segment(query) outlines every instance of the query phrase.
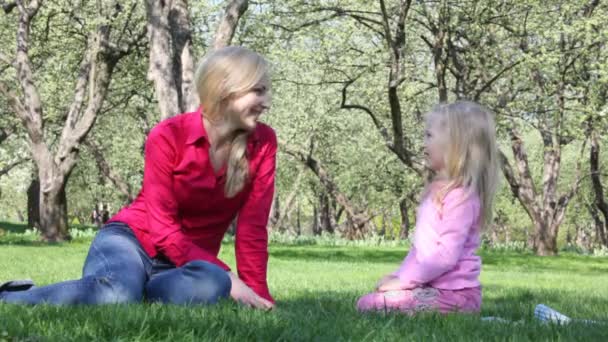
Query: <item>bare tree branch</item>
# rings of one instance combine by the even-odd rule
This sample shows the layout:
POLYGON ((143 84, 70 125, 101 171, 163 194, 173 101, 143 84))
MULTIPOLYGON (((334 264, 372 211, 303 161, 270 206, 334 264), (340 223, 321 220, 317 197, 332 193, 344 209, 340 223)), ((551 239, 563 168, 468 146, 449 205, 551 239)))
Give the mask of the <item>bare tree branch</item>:
POLYGON ((476 91, 473 97, 474 101, 479 101, 480 96, 487 90, 492 86, 492 84, 502 77, 505 73, 514 68, 523 62, 523 60, 520 60, 507 66, 498 72, 479 89, 476 91))
POLYGON ((8 164, 8 165, 0 169, 0 177, 1 177, 7 174, 14 168, 26 162, 30 161, 31 160, 27 158, 23 158, 8 164))
POLYGON ((0 5, 6 14, 8 14, 12 12, 12 11, 17 5, 15 1, 12 1, 0 0, 0 5))
POLYGON ((369 215, 365 209, 357 208, 339 188, 334 180, 325 167, 318 159, 314 158, 312 149, 314 144, 311 138, 311 150, 306 152, 294 147, 289 146, 282 141, 279 141, 279 145, 284 152, 293 157, 308 167, 317 177, 327 192, 339 205, 343 206, 346 213, 349 224, 345 235, 350 238, 359 238, 364 236, 369 230, 369 223, 373 216, 369 215))
POLYGON ((311 13, 328 12, 333 12, 323 18, 303 22, 294 27, 288 27, 275 23, 271 23, 270 25, 292 33, 296 32, 302 29, 329 21, 336 18, 345 17, 349 17, 353 19, 357 22, 383 37, 384 35, 381 29, 383 25, 382 21, 371 18, 369 15, 380 15, 380 13, 367 11, 362 11, 346 9, 339 7, 333 7, 322 7, 310 8, 305 11, 275 11, 274 14, 282 16, 293 17, 300 17, 311 13))
POLYGON ((89 149, 92 153, 98 167, 100 171, 106 178, 110 180, 115 187, 127 198, 128 202, 130 202, 134 199, 136 194, 134 194, 132 189, 129 183, 124 180, 110 165, 106 159, 103 152, 97 143, 87 139, 84 143, 89 149))

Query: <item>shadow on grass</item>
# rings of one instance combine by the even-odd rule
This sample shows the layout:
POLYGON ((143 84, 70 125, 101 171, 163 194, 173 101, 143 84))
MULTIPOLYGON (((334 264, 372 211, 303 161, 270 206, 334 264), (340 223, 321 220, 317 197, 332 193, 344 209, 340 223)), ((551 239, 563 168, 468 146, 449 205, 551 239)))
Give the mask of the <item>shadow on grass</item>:
POLYGON ((67 246, 73 243, 85 243, 89 240, 79 240, 68 242, 45 242, 37 240, 17 239, 8 239, 0 237, 0 246, 9 246, 32 247, 38 248, 51 247, 58 247, 67 246))
POLYGON ((0 221, 0 230, 1 230, 12 233, 24 233, 28 228, 27 224, 23 223, 17 223, 0 221))
MULTIPOLYGON (((0 221, 0 245, 30 246, 33 247, 62 246, 71 243, 85 243, 91 240, 91 238, 82 237, 78 237, 68 242, 45 242, 40 240, 38 234, 27 232, 32 229, 25 223, 19 223, 0 221)), ((88 225, 71 224, 69 229, 75 229, 81 231, 92 229, 96 230, 96 227, 88 225)))

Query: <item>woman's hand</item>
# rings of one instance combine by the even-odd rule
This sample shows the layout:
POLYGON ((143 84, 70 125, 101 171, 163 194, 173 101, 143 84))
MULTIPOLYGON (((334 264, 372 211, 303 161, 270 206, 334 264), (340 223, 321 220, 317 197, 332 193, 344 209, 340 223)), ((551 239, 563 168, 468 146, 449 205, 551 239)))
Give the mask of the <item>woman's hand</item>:
POLYGON ((230 296, 237 302, 253 308, 265 310, 270 310, 274 308, 274 304, 271 302, 259 296, 249 287, 235 274, 231 272, 227 272, 232 282, 230 296))
POLYGON ((392 277, 388 279, 381 284, 377 287, 377 291, 382 292, 398 290, 402 290, 403 289, 403 285, 401 283, 400 279, 394 276, 392 276, 392 277))

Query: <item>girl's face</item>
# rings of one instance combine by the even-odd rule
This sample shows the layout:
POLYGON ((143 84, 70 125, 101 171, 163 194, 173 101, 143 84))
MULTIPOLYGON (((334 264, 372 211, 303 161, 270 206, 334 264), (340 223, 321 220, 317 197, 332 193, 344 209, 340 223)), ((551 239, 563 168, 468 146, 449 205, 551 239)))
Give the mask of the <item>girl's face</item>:
POLYGON ((261 81, 247 92, 237 97, 231 98, 228 103, 226 117, 232 126, 237 129, 241 129, 247 131, 252 131, 255 129, 258 120, 262 113, 269 108, 271 101, 269 85, 266 81, 261 81))
POLYGON ((444 156, 447 145, 445 144, 447 132, 441 126, 438 118, 429 117, 425 128, 424 147, 424 152, 426 164, 428 168, 438 173, 445 167, 444 156))

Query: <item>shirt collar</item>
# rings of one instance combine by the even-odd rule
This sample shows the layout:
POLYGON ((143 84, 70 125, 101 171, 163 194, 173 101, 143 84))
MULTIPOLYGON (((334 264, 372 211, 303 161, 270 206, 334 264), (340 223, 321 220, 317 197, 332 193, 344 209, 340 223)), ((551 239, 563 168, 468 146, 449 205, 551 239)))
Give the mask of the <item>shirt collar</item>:
POLYGON ((203 123, 202 116, 202 107, 199 106, 197 110, 189 115, 186 121, 185 125, 188 132, 188 136, 186 142, 188 144, 192 144, 201 139, 202 138, 208 139, 208 137, 203 123))

